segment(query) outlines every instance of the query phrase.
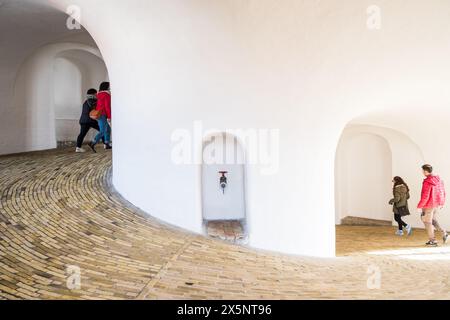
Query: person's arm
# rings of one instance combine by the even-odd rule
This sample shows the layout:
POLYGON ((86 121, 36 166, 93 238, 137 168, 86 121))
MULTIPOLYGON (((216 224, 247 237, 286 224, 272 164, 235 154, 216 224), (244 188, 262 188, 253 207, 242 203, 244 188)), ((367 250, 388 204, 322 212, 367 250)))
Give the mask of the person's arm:
POLYGON ((104 102, 105 102, 105 106, 104 106, 106 113, 108 121, 111 122, 112 115, 111 106, 111 96, 108 95, 104 102))
POLYGON ((93 102, 88 102, 89 109, 89 113, 90 112, 95 109, 96 109, 97 102, 95 101, 91 101, 93 102))
POLYGON ((393 201, 395 205, 401 201, 401 192, 399 190, 395 190, 394 193, 394 201, 393 201))
POLYGON ((426 204, 429 200, 430 196, 430 191, 431 187, 428 183, 424 183, 422 188, 421 199, 421 200, 418 205, 418 209, 424 209, 426 204))
POLYGON ((104 108, 103 107, 103 99, 99 98, 97 101, 96 106, 96 110, 99 111, 103 112, 104 108))

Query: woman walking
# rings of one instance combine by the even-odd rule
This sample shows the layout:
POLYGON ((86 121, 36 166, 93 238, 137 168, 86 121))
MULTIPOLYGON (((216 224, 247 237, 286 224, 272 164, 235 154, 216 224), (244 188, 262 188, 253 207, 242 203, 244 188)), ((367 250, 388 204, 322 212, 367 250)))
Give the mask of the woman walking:
POLYGON ((104 82, 100 85, 100 89, 97 95, 97 105, 96 109, 99 113, 99 118, 97 119, 100 131, 96 136, 94 140, 89 145, 92 150, 96 152, 95 146, 99 143, 102 138, 104 139, 105 149, 112 149, 111 144, 111 125, 110 127, 111 119, 111 101, 110 82, 104 82))
POLYGON ((398 231, 395 233, 399 236, 403 236, 405 230, 409 237, 412 233, 412 227, 403 221, 403 218, 410 215, 408 204, 408 200, 410 199, 410 190, 408 186, 402 178, 397 176, 393 180, 393 192, 394 198, 390 200, 390 204, 393 205, 393 209, 395 221, 398 223, 398 231))

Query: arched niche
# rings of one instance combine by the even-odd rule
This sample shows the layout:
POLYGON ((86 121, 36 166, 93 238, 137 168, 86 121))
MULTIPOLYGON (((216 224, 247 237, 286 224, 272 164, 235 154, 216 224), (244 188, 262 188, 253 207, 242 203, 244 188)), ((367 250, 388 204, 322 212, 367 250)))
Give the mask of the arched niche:
POLYGON ((245 156, 243 147, 236 136, 224 133, 217 133, 209 136, 204 140, 202 149, 203 161, 201 172, 202 217, 208 232, 208 226, 217 222, 240 222, 244 237, 246 225, 246 208, 245 179, 246 175, 245 156))

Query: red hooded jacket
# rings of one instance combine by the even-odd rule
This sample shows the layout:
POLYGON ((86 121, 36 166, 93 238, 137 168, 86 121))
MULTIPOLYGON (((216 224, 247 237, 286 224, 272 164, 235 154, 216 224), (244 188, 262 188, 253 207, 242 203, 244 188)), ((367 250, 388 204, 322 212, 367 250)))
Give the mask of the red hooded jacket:
POLYGON ((446 194, 444 184, 440 177, 431 175, 424 180, 422 190, 421 200, 417 207, 420 209, 431 209, 441 207, 445 205, 446 198, 446 194))
POLYGON ((111 119, 112 114, 111 113, 111 95, 109 91, 100 91, 97 95, 97 105, 96 110, 101 111, 102 115, 106 115, 107 119, 111 119))

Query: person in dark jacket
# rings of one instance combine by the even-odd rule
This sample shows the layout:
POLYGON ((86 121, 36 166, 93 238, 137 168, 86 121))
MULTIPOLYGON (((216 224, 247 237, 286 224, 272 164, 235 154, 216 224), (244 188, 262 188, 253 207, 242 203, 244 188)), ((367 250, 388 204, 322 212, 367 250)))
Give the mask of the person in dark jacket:
POLYGON ((86 152, 82 147, 85 138, 91 128, 100 131, 99 127, 98 122, 90 118, 90 112, 96 108, 97 104, 97 89, 89 89, 87 93, 87 98, 83 105, 81 117, 79 123, 81 128, 80 133, 77 140, 76 153, 82 153, 86 152))
POLYGON ((393 205, 393 209, 395 221, 398 223, 399 228, 396 234, 400 236, 404 236, 404 228, 409 237, 412 233, 412 227, 405 222, 404 222, 402 218, 410 215, 408 204, 408 200, 410 199, 410 191, 408 186, 402 178, 397 176, 393 180, 393 192, 394 198, 390 200, 390 204, 393 205))

